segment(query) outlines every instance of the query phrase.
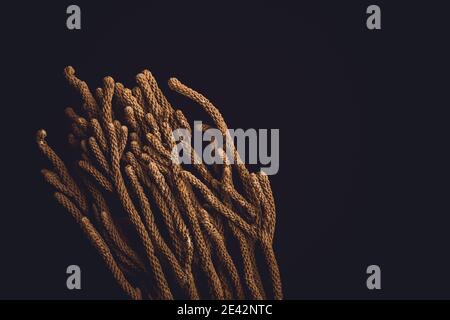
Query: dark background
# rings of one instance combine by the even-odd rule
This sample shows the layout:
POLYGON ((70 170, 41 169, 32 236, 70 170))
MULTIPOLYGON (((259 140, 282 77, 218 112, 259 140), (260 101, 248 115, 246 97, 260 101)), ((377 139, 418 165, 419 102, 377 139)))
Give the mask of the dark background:
POLYGON ((186 111, 193 104, 171 93, 165 82, 172 75, 203 93, 218 106, 231 128, 280 128, 280 172, 271 178, 278 209, 277 231, 274 243, 281 270, 286 298, 450 298, 448 149, 448 12, 441 1, 298 1, 293 2, 233 1, 168 1, 163 4, 152 1, 97 1, 93 2, 39 1, 10 5, 2 4, 2 106, 1 129, 3 185, 1 189, 0 258, 0 298, 125 298, 102 261, 74 221, 55 201, 40 175, 40 169, 47 166, 35 145, 35 131, 46 127, 49 143, 57 149, 62 148, 69 127, 62 110, 69 105, 79 107, 79 97, 65 81, 62 72, 66 65, 75 66, 79 77, 87 81, 93 89, 100 84, 103 76, 109 75, 130 86, 136 74, 145 68, 150 68, 173 103, 186 111), (382 11, 382 31, 368 31, 365 25, 366 7, 371 4, 379 4, 382 11), (82 31, 66 30, 66 8, 71 3, 80 5, 82 13, 82 31), (366 267, 372 264, 380 265, 382 272, 382 291, 369 291, 366 287, 366 267), (66 266, 76 264, 82 268, 82 291, 66 290, 66 266))

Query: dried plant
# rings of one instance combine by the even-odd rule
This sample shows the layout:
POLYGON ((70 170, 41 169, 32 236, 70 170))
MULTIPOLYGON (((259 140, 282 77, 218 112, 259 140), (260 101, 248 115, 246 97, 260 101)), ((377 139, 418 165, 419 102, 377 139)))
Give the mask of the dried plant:
MULTIPOLYGON (((165 97, 152 74, 147 69, 136 76, 137 87, 129 89, 109 77, 103 78, 103 86, 97 89, 94 96, 85 82, 76 77, 74 68, 69 66, 63 70, 66 78, 82 97, 82 109, 78 115, 71 107, 64 110, 71 123, 71 132, 68 136, 68 141, 79 160, 69 168, 46 142, 46 131, 40 130, 37 134, 37 146, 53 166, 52 170, 42 169, 45 180, 55 189, 54 197, 77 221, 100 254, 120 286, 132 299, 171 299, 175 298, 202 299, 282 299, 282 289, 279 271, 272 245, 274 235, 276 208, 268 176, 263 173, 250 173, 238 155, 233 145, 226 145, 238 159, 232 166, 223 149, 218 149, 224 160, 224 165, 207 165, 203 164, 183 165, 173 160, 171 152, 175 144, 172 132, 179 127, 192 130, 182 110, 175 110, 165 97)), ((216 107, 201 94, 186 86, 174 77, 168 83, 171 89, 199 104, 212 120, 212 125, 225 135, 228 129, 223 117, 216 107)), ((191 157, 198 158, 198 154, 191 148, 191 157)))

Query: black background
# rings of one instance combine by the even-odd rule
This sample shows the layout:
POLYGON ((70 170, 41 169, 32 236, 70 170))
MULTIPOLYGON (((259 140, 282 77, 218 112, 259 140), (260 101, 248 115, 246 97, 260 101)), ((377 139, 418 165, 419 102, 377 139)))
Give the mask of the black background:
POLYGON ((3 181, 0 231, 0 298, 125 298, 97 254, 74 221, 53 199, 40 174, 40 169, 47 166, 37 149, 34 138, 37 129, 46 128, 50 145, 62 148, 69 127, 62 110, 69 105, 79 107, 79 97, 65 81, 62 72, 66 65, 75 66, 78 75, 93 88, 101 84, 102 77, 108 75, 130 87, 136 74, 145 68, 151 69, 172 102, 183 111, 193 107, 192 103, 169 92, 166 82, 171 75, 203 93, 219 107, 231 128, 280 128, 280 172, 271 178, 278 209, 277 231, 274 243, 281 270, 286 298, 450 298, 449 217, 447 159, 448 141, 448 12, 441 1, 297 1, 293 2, 229 1, 156 2, 152 1, 74 1, 82 10, 82 31, 69 31, 65 27, 67 0, 2 5, 3 76, 1 132, 3 181), (66 266, 76 264, 82 268, 82 291, 70 291, 65 288, 66 266), (370 31, 365 27, 366 7, 371 4, 379 4, 382 11, 382 30, 370 31), (382 291, 369 291, 366 287, 366 267, 373 263, 382 268, 382 291))

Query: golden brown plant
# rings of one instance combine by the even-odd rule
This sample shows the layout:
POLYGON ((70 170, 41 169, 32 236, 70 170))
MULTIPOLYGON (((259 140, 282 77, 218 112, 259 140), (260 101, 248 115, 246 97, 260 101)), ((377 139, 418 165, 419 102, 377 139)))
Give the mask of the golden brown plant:
MULTIPOLYGON (((81 95, 83 108, 78 115, 72 108, 66 108, 65 112, 71 122, 71 132, 67 139, 79 158, 71 175, 67 166, 47 143, 45 130, 38 131, 36 139, 39 148, 52 164, 53 170, 42 169, 45 180, 55 189, 54 197, 78 222, 100 254, 120 286, 132 299, 170 299, 177 298, 200 299, 251 299, 282 298, 282 289, 279 271, 272 245, 275 228, 276 208, 268 176, 263 173, 250 173, 239 157, 233 145, 226 144, 238 161, 231 165, 225 150, 220 150, 225 164, 210 166, 204 164, 182 165, 172 159, 171 150, 176 145, 171 133, 178 128, 191 129, 182 110, 175 110, 165 97, 152 74, 147 69, 136 76, 137 87, 129 89, 109 77, 103 78, 103 86, 97 89, 94 96, 86 83, 76 77, 74 68, 69 66, 64 71, 66 79, 81 95)), ((213 121, 211 125, 226 135, 228 128, 220 112, 209 100, 172 77, 168 83, 172 90, 198 103, 213 121)), ((191 148, 192 157, 199 158, 198 154, 191 148)))

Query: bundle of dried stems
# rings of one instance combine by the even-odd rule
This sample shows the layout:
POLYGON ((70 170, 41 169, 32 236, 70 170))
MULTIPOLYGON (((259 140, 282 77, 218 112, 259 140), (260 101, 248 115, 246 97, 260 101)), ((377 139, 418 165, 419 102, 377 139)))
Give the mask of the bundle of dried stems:
MULTIPOLYGON (((92 93, 85 82, 76 77, 74 68, 68 66, 64 71, 66 79, 81 95, 83 107, 79 114, 70 107, 64 110, 72 124, 68 140, 79 160, 70 170, 45 140, 47 133, 39 129, 36 139, 39 149, 52 164, 52 170, 42 169, 45 180, 55 189, 54 197, 77 221, 100 254, 122 289, 133 299, 247 299, 282 298, 282 288, 279 271, 272 245, 275 226, 275 204, 268 178, 264 173, 250 173, 238 155, 233 145, 226 145, 238 159, 232 166, 224 149, 218 149, 225 163, 221 165, 207 165, 203 164, 183 165, 175 161, 171 152, 175 144, 172 133, 177 127, 192 130, 182 111, 174 109, 163 94, 151 72, 146 70, 136 76, 137 87, 129 89, 109 77, 103 78, 103 86, 92 93)), ((171 89, 199 104, 212 120, 212 126, 217 128, 225 135, 228 129, 223 117, 216 107, 201 94, 186 86, 174 77, 168 83, 171 89)), ((191 148, 192 157, 199 158, 198 154, 191 148)))

